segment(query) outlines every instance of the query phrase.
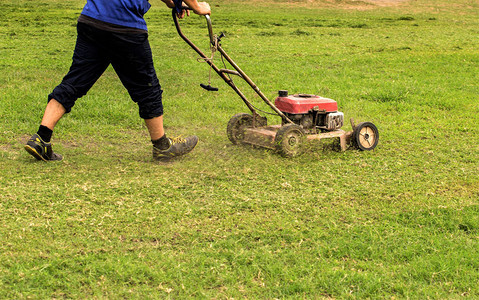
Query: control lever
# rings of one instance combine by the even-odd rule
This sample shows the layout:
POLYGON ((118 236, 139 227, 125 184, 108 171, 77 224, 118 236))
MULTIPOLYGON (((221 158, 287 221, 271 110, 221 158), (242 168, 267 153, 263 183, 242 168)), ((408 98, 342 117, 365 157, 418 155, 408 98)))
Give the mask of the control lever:
POLYGON ((212 87, 209 83, 208 85, 202 84, 199 85, 204 89, 208 91, 218 91, 218 88, 214 87, 212 87))
POLYGON ((222 31, 219 36, 217 38, 218 42, 222 41, 221 40, 221 38, 225 37, 225 35, 222 31))

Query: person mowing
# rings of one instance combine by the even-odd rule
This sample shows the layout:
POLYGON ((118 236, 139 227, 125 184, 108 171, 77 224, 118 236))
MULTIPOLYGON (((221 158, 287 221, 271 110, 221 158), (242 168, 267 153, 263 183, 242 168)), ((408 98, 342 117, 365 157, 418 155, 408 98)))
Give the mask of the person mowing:
MULTIPOLYGON (((31 137, 25 146, 25 150, 37 159, 45 161, 55 161, 62 160, 62 156, 52 151, 51 138, 55 126, 64 114, 70 112, 77 99, 85 95, 107 68, 111 64, 133 101, 137 103, 139 108, 139 116, 144 119, 153 145, 153 158, 157 160, 166 160, 189 153, 194 149, 198 142, 198 136, 171 139, 166 136, 163 124, 162 90, 154 68, 152 54, 148 39, 147 26, 143 16, 151 6, 148 0, 88 0, 77 22, 77 39, 74 51, 72 64, 69 71, 62 81, 48 96, 48 102, 38 132, 31 137)), ((188 7, 195 13, 199 15, 206 15, 211 13, 210 7, 208 3, 195 0, 183 0, 188 7)), ((190 11, 182 9, 182 0, 161 0, 169 7, 175 9, 178 17, 183 18, 190 11)))

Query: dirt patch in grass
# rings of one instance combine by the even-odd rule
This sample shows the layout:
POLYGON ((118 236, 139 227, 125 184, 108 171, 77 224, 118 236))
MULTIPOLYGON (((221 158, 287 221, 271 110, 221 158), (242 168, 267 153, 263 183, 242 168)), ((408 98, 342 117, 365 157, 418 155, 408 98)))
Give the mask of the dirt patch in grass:
POLYGON ((348 0, 344 1, 332 0, 327 0, 319 2, 312 0, 308 0, 308 3, 312 3, 320 5, 321 2, 328 6, 333 7, 337 7, 346 9, 367 10, 373 9, 379 7, 396 7, 407 3, 411 0, 348 0))
POLYGON ((408 0, 366 0, 362 1, 356 1, 359 2, 364 2, 369 3, 380 6, 396 6, 404 3, 410 1, 408 0))
MULTIPOLYGON (((282 3, 287 3, 287 5, 296 6, 329 7, 333 8, 356 9, 362 10, 373 9, 379 7, 393 7, 408 4, 412 0, 292 0, 294 1, 286 0, 272 1, 252 0, 259 4, 261 3, 267 5, 282 3)), ((237 2, 243 2, 242 0, 237 2)))
POLYGON ((10 145, 0 145, 0 151, 5 152, 12 152, 13 150, 12 151, 12 146, 10 145))
POLYGON ((24 134, 18 137, 18 139, 19 143, 23 145, 27 143, 27 142, 31 136, 31 135, 24 134))

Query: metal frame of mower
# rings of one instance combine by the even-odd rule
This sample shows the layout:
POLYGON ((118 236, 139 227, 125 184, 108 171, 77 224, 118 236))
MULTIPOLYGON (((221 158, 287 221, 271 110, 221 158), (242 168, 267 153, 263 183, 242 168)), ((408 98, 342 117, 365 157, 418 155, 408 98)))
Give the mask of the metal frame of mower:
MULTIPOLYGON (((223 32, 218 36, 213 34, 212 23, 209 15, 205 15, 209 36, 212 55, 217 51, 234 69, 219 68, 212 62, 212 57, 208 57, 192 42, 182 32, 174 8, 172 14, 175 26, 179 35, 191 48, 195 50, 206 63, 234 90, 251 112, 251 114, 241 113, 234 115, 229 121, 227 127, 227 135, 232 144, 249 144, 275 150, 285 157, 293 157, 301 154, 304 148, 305 140, 318 140, 333 138, 339 138, 341 151, 345 151, 351 146, 361 150, 372 150, 377 146, 379 135, 378 130, 372 122, 363 122, 356 125, 352 119, 350 120, 353 130, 347 132, 341 129, 322 132, 314 130, 306 130, 301 126, 295 123, 272 103, 256 85, 222 48, 220 42, 224 36, 223 32), (246 82, 254 91, 282 120, 282 125, 267 125, 267 119, 259 114, 252 104, 234 83, 230 75, 238 76, 246 82)), ((211 91, 219 90, 210 85, 200 84, 202 88, 211 91)))

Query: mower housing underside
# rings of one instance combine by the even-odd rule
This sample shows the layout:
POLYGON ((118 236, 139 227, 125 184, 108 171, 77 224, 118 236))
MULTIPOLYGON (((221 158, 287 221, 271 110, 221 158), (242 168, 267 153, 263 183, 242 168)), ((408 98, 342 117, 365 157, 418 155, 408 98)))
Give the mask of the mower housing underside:
MULTIPOLYGON (((278 131, 281 127, 281 125, 269 125, 271 126, 257 127, 251 127, 245 128, 244 137, 243 142, 252 145, 275 150, 277 146, 276 136, 278 131)), ((307 140, 314 140, 319 141, 325 139, 337 138, 339 139, 341 151, 346 151, 350 142, 353 131, 346 131, 339 129, 337 130, 314 134, 307 134, 306 136, 307 140)))

